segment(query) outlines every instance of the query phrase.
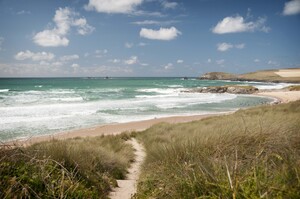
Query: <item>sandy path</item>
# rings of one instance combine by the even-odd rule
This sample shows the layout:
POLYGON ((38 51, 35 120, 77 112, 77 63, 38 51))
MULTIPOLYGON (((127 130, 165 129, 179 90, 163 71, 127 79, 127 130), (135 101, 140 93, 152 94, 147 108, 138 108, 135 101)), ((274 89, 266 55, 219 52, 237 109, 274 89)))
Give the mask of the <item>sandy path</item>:
POLYGON ((136 193, 137 185, 137 181, 139 177, 141 168, 141 166, 145 158, 146 154, 144 148, 141 144, 138 143, 136 139, 132 138, 129 142, 133 147, 135 151, 135 160, 134 162, 129 169, 127 175, 126 180, 117 180, 118 186, 118 187, 113 190, 110 194, 109 197, 112 199, 129 199, 136 193))

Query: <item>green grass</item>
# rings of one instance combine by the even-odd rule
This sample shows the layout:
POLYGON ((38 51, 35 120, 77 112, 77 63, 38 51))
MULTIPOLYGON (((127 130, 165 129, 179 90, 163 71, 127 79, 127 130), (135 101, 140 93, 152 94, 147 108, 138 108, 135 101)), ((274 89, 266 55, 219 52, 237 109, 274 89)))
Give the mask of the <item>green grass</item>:
POLYGON ((127 168, 133 160, 134 156, 132 147, 125 142, 130 136, 123 134, 118 136, 110 136, 80 139, 82 138, 69 139, 61 141, 53 140, 53 141, 36 144, 27 148, 21 148, 5 149, 3 146, 0 151, 0 198, 106 198, 111 188, 116 186, 116 179, 121 179, 125 177, 127 168))
POLYGON ((208 118, 200 121, 177 125, 165 124, 156 125, 145 131, 136 135, 145 145, 147 156, 139 182, 136 198, 264 198, 300 198, 300 100, 294 103, 271 106, 258 107, 246 110, 241 110, 231 115, 208 118))
MULTIPOLYGON (((238 78, 242 80, 246 80, 261 81, 281 82, 288 82, 295 83, 300 82, 300 77, 282 77, 276 74, 275 72, 279 71, 277 70, 263 70, 265 71, 260 71, 238 75, 238 78)), ((291 71, 294 69, 290 69, 291 71)), ((286 68, 285 70, 287 70, 286 68)))

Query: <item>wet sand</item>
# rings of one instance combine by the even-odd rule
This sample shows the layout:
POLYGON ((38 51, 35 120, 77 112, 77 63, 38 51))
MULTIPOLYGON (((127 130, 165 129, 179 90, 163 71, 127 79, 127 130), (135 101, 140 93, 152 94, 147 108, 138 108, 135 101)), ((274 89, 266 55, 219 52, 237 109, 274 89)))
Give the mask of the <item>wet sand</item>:
MULTIPOLYGON (((105 135, 112 135, 119 134, 126 131, 141 131, 146 129, 152 126, 152 125, 164 122, 172 124, 177 123, 182 123, 194 121, 213 116, 233 113, 229 112, 228 113, 212 114, 204 115, 182 116, 178 116, 162 118, 153 119, 133 122, 123 123, 117 123, 104 125, 100 125, 95 127, 82 129, 63 132, 58 133, 53 135, 49 135, 32 137, 28 139, 24 140, 17 140, 5 143, 5 144, 10 145, 17 145, 28 146, 38 142, 47 141, 54 139, 59 139, 57 140, 79 137, 91 137, 105 135)), ((293 101, 300 100, 300 91, 274 91, 270 92, 261 92, 254 95, 272 97, 278 99, 282 103, 287 103, 293 101)))

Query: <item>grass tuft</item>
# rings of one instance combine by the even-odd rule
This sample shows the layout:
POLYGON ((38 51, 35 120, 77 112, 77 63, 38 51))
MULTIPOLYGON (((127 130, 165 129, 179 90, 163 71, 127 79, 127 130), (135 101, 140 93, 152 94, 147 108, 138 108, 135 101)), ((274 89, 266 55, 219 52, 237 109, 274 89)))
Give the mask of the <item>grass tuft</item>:
POLYGON ((156 125, 138 135, 137 138, 143 141, 147 154, 146 160, 138 186, 137 198, 299 198, 300 194, 300 160, 300 101, 274 106, 257 107, 246 110, 241 110, 231 115, 213 117, 190 123, 173 125, 164 123, 156 125))
POLYGON ((27 148, 0 149, 0 177, 0 198, 94 198, 107 198, 107 195, 111 188, 117 186, 116 179, 123 179, 126 174, 126 170, 133 160, 134 156, 132 146, 126 143, 129 136, 126 133, 118 136, 105 136, 84 139, 80 138, 71 139, 59 141, 55 140, 50 141, 33 145, 27 148))

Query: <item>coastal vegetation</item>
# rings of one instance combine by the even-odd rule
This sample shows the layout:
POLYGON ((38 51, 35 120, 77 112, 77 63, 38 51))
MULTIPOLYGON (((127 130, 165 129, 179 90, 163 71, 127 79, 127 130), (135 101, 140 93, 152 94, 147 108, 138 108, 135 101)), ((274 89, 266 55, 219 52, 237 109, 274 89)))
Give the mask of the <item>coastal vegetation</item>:
POLYGON ((281 70, 265 70, 248 73, 242 74, 233 74, 222 72, 211 72, 204 74, 203 75, 199 77, 199 79, 208 80, 222 80, 243 81, 249 81, 270 82, 277 82, 275 83, 281 82, 296 83, 300 83, 300 79, 299 75, 292 76, 294 75, 291 74, 295 73, 299 73, 299 69, 284 69, 284 72, 282 72, 283 73, 288 73, 288 76, 281 75, 281 70))
POLYGON ((238 111, 232 114, 211 117, 198 121, 179 124, 160 123, 142 132, 123 133, 115 136, 105 136, 85 138, 77 138, 65 140, 52 140, 48 142, 39 143, 25 148, 19 147, 8 148, 4 144, 0 151, 0 198, 107 198, 112 188, 117 186, 116 179, 124 179, 130 165, 134 160, 134 154, 132 146, 125 141, 133 137, 137 138, 145 147, 147 154, 138 184, 138 191, 134 198, 279 198, 299 198, 300 192, 300 100, 287 104, 262 106, 238 111))
POLYGON ((137 198, 299 198, 300 192, 300 101, 273 106, 264 106, 238 111, 233 114, 209 118, 185 124, 170 124, 164 123, 156 125, 141 133, 137 133, 136 137, 144 143, 147 155, 138 186, 137 198))
POLYGON ((125 142, 130 137, 126 134, 122 134, 117 136, 111 136, 88 138, 77 138, 60 141, 54 140, 33 145, 29 147, 25 148, 18 147, 8 148, 4 146, 0 149, 0 198, 106 198, 111 188, 117 186, 116 179, 122 179, 125 177, 127 168, 134 159, 134 153, 131 145, 125 142))

